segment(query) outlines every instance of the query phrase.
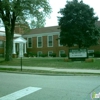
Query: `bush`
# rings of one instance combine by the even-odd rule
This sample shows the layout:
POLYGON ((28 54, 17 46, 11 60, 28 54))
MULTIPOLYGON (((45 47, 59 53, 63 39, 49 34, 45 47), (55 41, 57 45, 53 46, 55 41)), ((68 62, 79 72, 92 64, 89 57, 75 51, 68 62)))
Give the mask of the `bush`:
POLYGON ((68 55, 64 54, 61 54, 61 57, 66 57, 68 55))
POLYGON ((71 62, 73 60, 66 58, 63 60, 66 62, 71 62))
POLYGON ((94 59, 90 58, 88 58, 84 60, 86 61, 84 62, 94 62, 94 59))
POLYGON ((28 52, 27 55, 29 57, 35 57, 33 56, 37 57, 37 54, 36 54, 32 52, 28 52))
POLYGON ((49 56, 53 57, 56 57, 56 53, 53 53, 49 56))
POLYGON ((47 57, 49 55, 45 54, 41 54, 40 57, 47 57))
POLYGON ((95 51, 94 53, 94 57, 100 57, 100 51, 95 51))

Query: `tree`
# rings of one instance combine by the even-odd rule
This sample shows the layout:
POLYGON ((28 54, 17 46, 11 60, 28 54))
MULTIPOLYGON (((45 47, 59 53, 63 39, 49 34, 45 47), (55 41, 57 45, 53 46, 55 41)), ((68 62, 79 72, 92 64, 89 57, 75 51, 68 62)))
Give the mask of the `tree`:
POLYGON ((32 20, 37 21, 37 17, 39 18, 40 16, 41 20, 45 21, 44 22, 46 21, 44 19, 50 14, 51 10, 51 8, 48 2, 48 0, 0 0, 0 17, 2 20, 5 28, 6 40, 6 51, 5 60, 8 61, 12 60, 12 56, 13 42, 14 30, 16 22, 21 24, 25 24, 28 20, 32 21, 34 21, 32 20))
POLYGON ((99 28, 95 24, 98 19, 98 17, 96 17, 94 12, 93 8, 91 8, 86 4, 83 3, 83 1, 74 0, 72 1, 67 1, 67 5, 66 3, 65 8, 61 9, 60 9, 59 13, 62 15, 59 17, 58 16, 58 21, 60 29, 60 43, 64 45, 64 46, 68 46, 71 47, 75 44, 76 44, 80 47, 78 48, 84 47, 88 47, 92 45, 96 45, 99 38, 100 34, 99 28))

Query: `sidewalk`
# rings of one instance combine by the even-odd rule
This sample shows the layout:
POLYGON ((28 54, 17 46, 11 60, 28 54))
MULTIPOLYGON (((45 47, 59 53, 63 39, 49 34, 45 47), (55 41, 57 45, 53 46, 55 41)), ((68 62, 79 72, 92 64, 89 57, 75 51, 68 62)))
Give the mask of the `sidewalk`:
MULTIPOLYGON (((37 70, 41 70, 44 71, 42 70, 47 71, 56 72, 60 72, 73 73, 78 73, 91 74, 100 74, 100 70, 84 69, 66 69, 62 68, 64 69, 58 68, 44 67, 32 67, 22 66, 22 69, 37 70)), ((0 68, 8 68, 21 69, 21 66, 1 66, 0 64, 0 68)))

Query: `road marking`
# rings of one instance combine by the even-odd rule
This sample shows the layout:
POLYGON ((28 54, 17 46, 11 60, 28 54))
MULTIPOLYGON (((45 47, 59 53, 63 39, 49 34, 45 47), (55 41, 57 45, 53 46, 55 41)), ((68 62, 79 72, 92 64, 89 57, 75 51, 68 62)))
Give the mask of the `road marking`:
POLYGON ((16 100, 30 94, 39 90, 43 88, 33 87, 27 87, 27 88, 17 91, 13 93, 7 95, 0 98, 0 100, 16 100))

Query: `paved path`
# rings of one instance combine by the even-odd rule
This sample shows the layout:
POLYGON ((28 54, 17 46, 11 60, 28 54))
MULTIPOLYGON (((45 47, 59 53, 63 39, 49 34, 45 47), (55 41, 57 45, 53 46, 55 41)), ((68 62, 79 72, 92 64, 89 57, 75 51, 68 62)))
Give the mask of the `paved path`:
MULTIPOLYGON (((50 71, 57 72, 62 72, 75 73, 89 73, 92 74, 90 73, 96 74, 100 74, 100 70, 84 69, 66 69, 62 68, 64 69, 58 68, 44 67, 32 67, 22 66, 22 69, 25 69, 38 70, 50 71)), ((10 68, 21 69, 21 66, 0 66, 0 68, 10 68)))

